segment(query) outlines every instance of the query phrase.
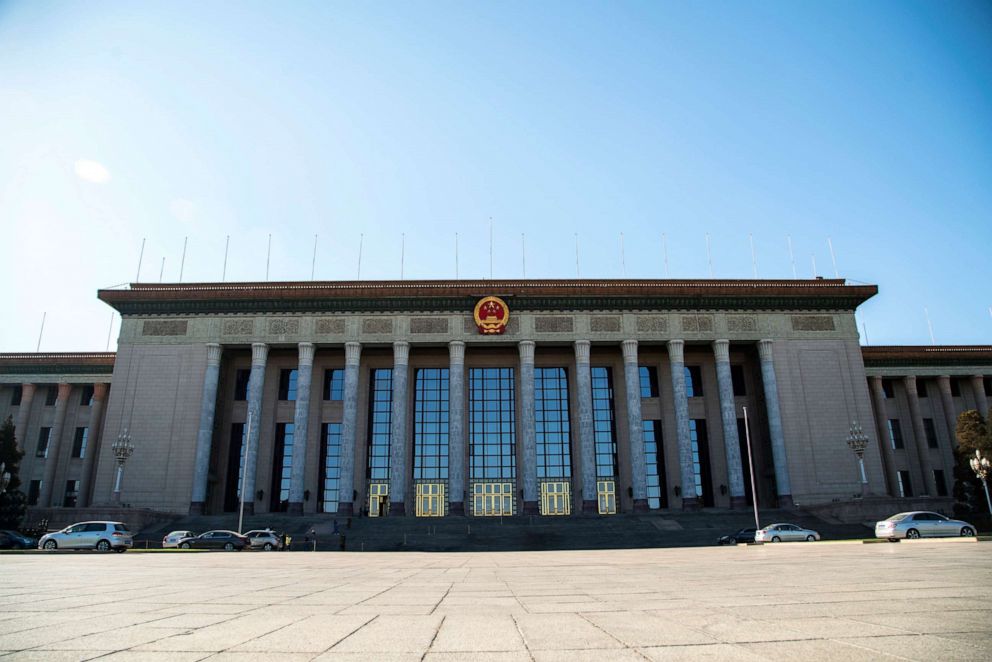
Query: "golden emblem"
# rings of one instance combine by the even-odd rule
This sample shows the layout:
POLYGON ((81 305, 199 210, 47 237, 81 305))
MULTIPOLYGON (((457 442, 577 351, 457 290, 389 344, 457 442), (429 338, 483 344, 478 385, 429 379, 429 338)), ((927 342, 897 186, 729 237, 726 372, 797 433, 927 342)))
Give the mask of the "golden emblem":
POLYGON ((474 310, 474 320, 481 334, 490 335, 503 334, 510 317, 508 305, 501 299, 493 296, 487 296, 478 301, 474 310))

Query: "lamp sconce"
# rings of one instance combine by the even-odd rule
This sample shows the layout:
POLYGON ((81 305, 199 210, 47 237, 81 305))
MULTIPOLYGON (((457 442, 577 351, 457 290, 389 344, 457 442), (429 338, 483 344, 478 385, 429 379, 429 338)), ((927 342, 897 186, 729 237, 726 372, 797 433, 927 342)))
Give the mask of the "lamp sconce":
POLYGON ((305 490, 304 493, 304 500, 308 502, 310 498, 310 490, 305 490))
POLYGON ((675 485, 673 489, 674 495, 677 497, 681 497, 681 489, 679 485, 675 485))
POLYGON ((264 496, 264 491, 262 490, 258 490, 256 495, 258 501, 262 501, 264 496))
POLYGON ((720 488, 720 494, 722 495, 726 495, 728 490, 727 486, 725 484, 721 484, 719 490, 720 488))

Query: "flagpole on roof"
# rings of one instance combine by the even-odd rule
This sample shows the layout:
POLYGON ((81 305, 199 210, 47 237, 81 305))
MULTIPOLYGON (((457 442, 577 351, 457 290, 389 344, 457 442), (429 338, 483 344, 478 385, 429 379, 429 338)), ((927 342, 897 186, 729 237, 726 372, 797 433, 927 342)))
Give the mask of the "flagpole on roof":
POLYGON ((36 347, 36 352, 40 352, 40 347, 42 340, 45 323, 47 315, 47 310, 43 314, 39 335, 36 347))
POLYGON ((455 279, 458 280, 459 278, 459 257, 458 234, 459 233, 455 232, 454 246, 455 250, 455 279))
POLYGON ((143 237, 139 256, 139 260, 137 270, 136 278, 136 282, 140 282, 140 276, 141 268, 143 260, 143 254, 144 252, 146 239, 143 237))
POLYGON ((361 280, 361 269, 362 261, 363 245, 364 235, 362 232, 360 235, 360 241, 358 255, 357 280, 361 280))
POLYGON ((178 282, 182 282, 184 270, 185 259, 187 250, 188 236, 184 237, 184 242, 181 260, 181 264, 178 282))
POLYGON ((267 251, 266 267, 266 271, 265 280, 268 281, 269 279, 270 267, 271 245, 271 232, 268 236, 267 251))
POLYGON ((226 235, 225 248, 223 264, 222 273, 222 281, 226 281, 226 269, 228 258, 229 245, 230 235, 226 235))
POLYGON ((625 256, 624 243, 624 234, 622 231, 620 234, 620 258, 621 262, 622 274, 623 278, 626 278, 625 256))
POLYGON ((835 274, 835 278, 839 278, 839 273, 836 260, 831 238, 828 236, 827 241, 835 274))
POLYGON ((315 274, 315 266, 317 250, 318 240, 318 234, 315 233, 314 238, 314 242, 312 262, 311 280, 314 280, 315 274))
POLYGON ((798 279, 796 268, 795 260, 791 238, 791 235, 787 235, 787 240, 793 279, 798 279))
POLYGON ((525 233, 521 233, 521 239, 522 261, 522 277, 526 279, 526 254, 525 237, 525 233))
POLYGON ((576 233, 574 234, 575 242, 575 255, 576 273, 576 277, 580 278, 579 246, 578 234, 576 233))

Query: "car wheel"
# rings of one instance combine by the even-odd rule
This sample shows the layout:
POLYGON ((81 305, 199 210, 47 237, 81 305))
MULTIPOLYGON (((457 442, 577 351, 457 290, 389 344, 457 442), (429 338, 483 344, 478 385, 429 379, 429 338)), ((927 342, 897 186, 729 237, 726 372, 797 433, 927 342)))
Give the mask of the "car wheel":
POLYGON ((231 551, 235 548, 233 543, 229 542, 225 543, 223 549, 226 551, 231 551))
POLYGON ((915 529, 908 529, 906 536, 909 539, 918 539, 921 537, 919 531, 915 529))
POLYGON ((263 547, 264 552, 265 551, 272 551, 274 546, 270 543, 265 543, 263 547))
POLYGON ((182 549, 186 549, 187 550, 191 548, 191 546, 188 542, 186 543, 182 543, 178 546, 182 549))
POLYGON ((110 550, 110 543, 106 540, 100 540, 96 545, 96 550, 98 551, 105 552, 110 550))
POLYGON ((730 545, 735 546, 738 544, 738 540, 735 538, 731 538, 729 542, 730 545))
POLYGON ((806 541, 809 542, 813 542, 816 540, 815 536, 811 535, 809 535, 806 537, 806 541))
POLYGON ((47 550, 54 550, 58 548, 58 543, 54 540, 49 540, 44 543, 43 548, 47 550))
POLYGON ((970 527, 965 526, 961 530, 960 535, 963 537, 973 537, 975 534, 974 530, 970 527))
POLYGON ((772 536, 771 542, 776 543, 781 541, 780 537, 776 536, 774 536, 773 538, 772 536))

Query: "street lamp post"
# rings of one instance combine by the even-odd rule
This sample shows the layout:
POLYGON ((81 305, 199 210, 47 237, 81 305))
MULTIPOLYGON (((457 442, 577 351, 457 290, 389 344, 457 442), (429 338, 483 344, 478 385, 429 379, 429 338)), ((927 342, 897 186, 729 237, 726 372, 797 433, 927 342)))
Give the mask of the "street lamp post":
POLYGON ((759 513, 758 508, 758 493, 756 487, 755 475, 753 465, 747 406, 742 406, 743 410, 745 433, 748 457, 750 482, 751 486, 752 500, 755 524, 755 530, 760 529, 759 513))
POLYGON ((126 427, 111 447, 117 462, 117 468, 116 477, 113 494, 113 501, 117 506, 121 505, 121 485, 124 468, 125 463, 134 451, 134 447, 126 427))
POLYGON ((846 442, 849 448, 853 451, 857 458, 859 465, 862 497, 868 496, 869 492, 868 483, 864 465, 864 453, 869 440, 867 436, 863 431, 862 427, 856 421, 852 423, 846 442))
POLYGON ((982 457, 980 450, 976 449, 975 453, 975 457, 970 459, 970 466, 977 476, 982 482, 984 489, 986 498, 990 513, 992 513, 992 500, 989 495, 989 491, 987 483, 987 477, 990 471, 990 460, 986 457, 982 457))

